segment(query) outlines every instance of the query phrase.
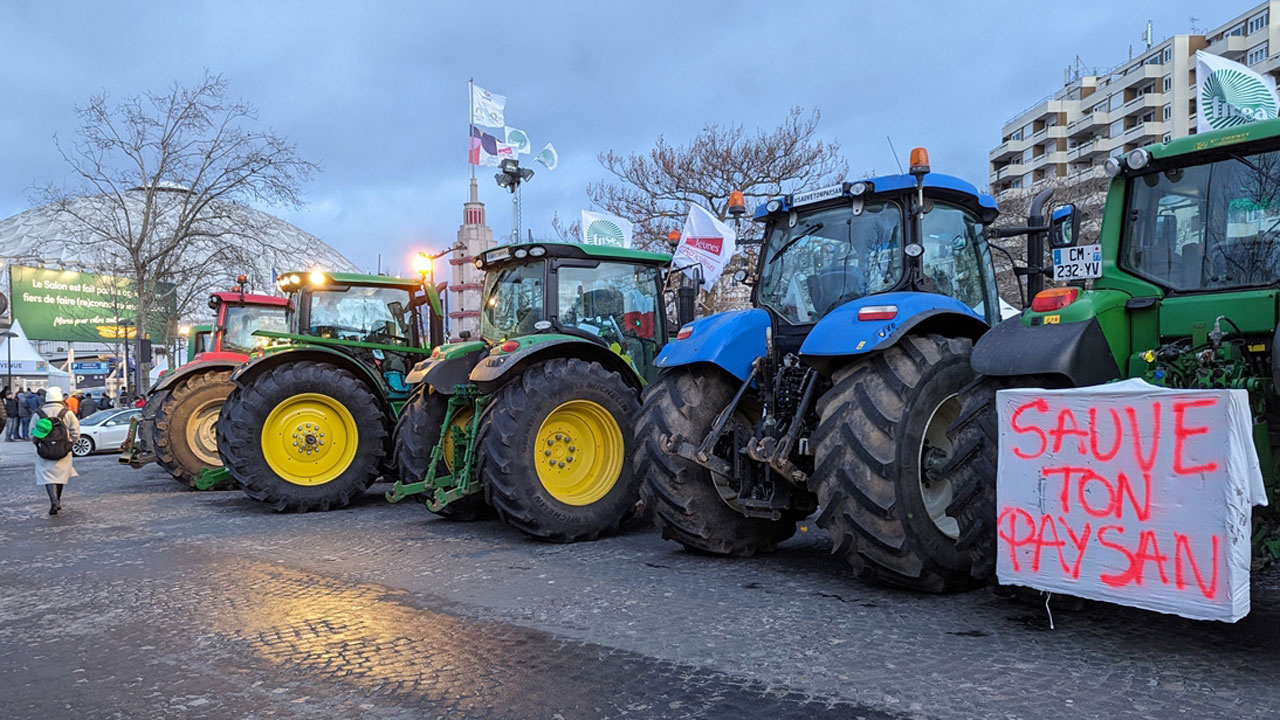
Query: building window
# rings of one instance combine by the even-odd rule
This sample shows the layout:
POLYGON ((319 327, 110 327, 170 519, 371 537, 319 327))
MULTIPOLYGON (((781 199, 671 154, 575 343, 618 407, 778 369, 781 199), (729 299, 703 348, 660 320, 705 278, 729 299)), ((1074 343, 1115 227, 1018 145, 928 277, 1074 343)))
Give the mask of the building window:
POLYGON ((1162 111, 1162 120, 1166 121, 1171 119, 1172 115, 1172 108, 1169 104, 1163 106, 1162 111))
POLYGON ((1268 25, 1269 17, 1269 13, 1265 11, 1248 20, 1248 33, 1250 35, 1263 29, 1268 25))
POLYGON ((1124 120, 1123 119, 1112 122, 1110 125, 1109 132, 1109 138, 1116 138, 1123 134, 1124 130, 1124 120))
POLYGON ((1245 27, 1243 23, 1231 29, 1227 34, 1228 37, 1235 36, 1240 36, 1245 34, 1245 27))
POLYGON ((1168 143, 1171 141, 1172 137, 1171 133, 1165 133, 1162 138, 1162 142, 1164 143, 1168 143))
POLYGON ((1248 51, 1246 58, 1246 65, 1252 65, 1264 61, 1268 55, 1269 43, 1264 42, 1248 51))
POLYGON ((1162 89, 1163 92, 1168 92, 1172 89, 1173 81, 1172 76, 1166 76, 1163 78, 1162 89))
POLYGON ((1029 148, 1023 151, 1022 161, 1024 164, 1029 163, 1033 159, 1034 155, 1034 148, 1029 148))
POLYGON ((1172 53, 1171 47, 1166 47, 1163 51, 1162 55, 1163 63, 1168 63, 1171 61, 1172 53))
POLYGON ((1151 56, 1145 60, 1145 64, 1151 65, 1152 64, 1162 64, 1162 55, 1158 53, 1151 56))
POLYGON ((1140 123, 1145 123, 1154 121, 1154 112, 1150 112, 1145 114, 1141 117, 1140 123))

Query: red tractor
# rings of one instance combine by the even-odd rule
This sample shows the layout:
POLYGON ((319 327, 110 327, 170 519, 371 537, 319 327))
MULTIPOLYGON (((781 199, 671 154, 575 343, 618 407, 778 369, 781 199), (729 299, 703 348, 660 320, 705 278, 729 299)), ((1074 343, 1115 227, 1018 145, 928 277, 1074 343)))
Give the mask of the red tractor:
POLYGON ((195 480, 204 470, 222 467, 216 443, 216 423, 224 402, 234 387, 230 379, 232 371, 245 361, 258 340, 252 334, 259 330, 282 332, 288 330, 285 318, 289 301, 282 297, 247 293, 238 288, 231 291, 212 293, 208 305, 216 312, 216 326, 204 349, 175 371, 165 373, 149 393, 145 408, 124 448, 120 462, 139 469, 154 460, 173 475, 177 481, 195 488, 195 480))

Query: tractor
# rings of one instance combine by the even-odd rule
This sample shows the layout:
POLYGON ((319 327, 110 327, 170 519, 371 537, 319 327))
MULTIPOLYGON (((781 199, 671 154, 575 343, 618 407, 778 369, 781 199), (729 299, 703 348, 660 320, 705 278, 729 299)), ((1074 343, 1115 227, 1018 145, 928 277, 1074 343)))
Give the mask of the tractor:
POLYGON ((1045 240, 1056 254, 1079 244, 1074 207, 1064 206, 1016 231, 1030 234, 1028 295, 1034 295, 1028 310, 996 327, 976 344, 970 360, 979 378, 959 395, 962 410, 948 435, 955 450, 943 471, 955 490, 948 514, 958 521, 961 547, 969 558, 975 579, 994 580, 996 553, 996 471, 999 456, 995 392, 1007 388, 1077 388, 1137 377, 1163 387, 1199 389, 1237 388, 1247 390, 1253 414, 1255 444, 1270 505, 1253 510, 1255 564, 1280 557, 1278 504, 1280 480, 1273 448, 1280 434, 1280 355, 1276 355, 1280 287, 1280 121, 1264 121, 1134 149, 1105 163, 1109 183, 1099 236, 1101 256, 1096 278, 1078 271, 1079 264, 1053 263, 1053 276, 1066 284, 1044 290, 1045 240))
POLYGON ((656 361, 662 373, 646 391, 637 424, 633 467, 647 479, 647 497, 664 537, 700 553, 745 556, 769 550, 795 533, 797 522, 819 509, 816 523, 830 532, 834 548, 862 577, 936 593, 968 584, 969 559, 955 547, 957 523, 945 514, 952 490, 937 473, 952 451, 945 430, 959 414, 958 392, 973 378, 968 359, 972 345, 999 317, 1000 304, 984 228, 999 215, 994 200, 963 180, 930 171, 925 150, 912 151, 909 173, 870 178, 769 199, 754 214, 765 227, 755 272, 737 271, 735 280, 752 283, 752 309, 714 314, 684 326, 656 361))
MULTIPOLYGON (((658 372, 656 360, 669 336, 663 290, 669 255, 601 246, 541 242, 500 246, 480 254, 475 264, 487 274, 482 299, 480 337, 439 347, 408 376, 414 394, 396 424, 395 445, 400 480, 386 496, 392 502, 416 495, 434 513, 458 520, 479 518, 495 510, 501 520, 538 539, 555 542, 590 540, 617 529, 636 514, 640 484, 629 463, 640 393, 658 372)), ((680 289, 679 314, 692 316, 693 289, 685 283, 680 289)))
POLYGON ((329 510, 346 506, 391 468, 391 433, 398 413, 411 391, 405 379, 416 362, 429 356, 439 330, 440 302, 436 286, 427 280, 373 275, 316 271, 284 274, 279 281, 280 289, 291 296, 287 332, 257 331, 264 341, 230 377, 234 386, 217 427, 217 447, 229 475, 248 496, 279 511, 329 510))
POLYGON ((222 464, 217 451, 215 428, 223 404, 233 387, 230 378, 232 371, 247 359, 256 342, 252 335, 255 330, 284 330, 288 302, 284 297, 244 293, 244 275, 240 285, 231 291, 211 293, 207 302, 216 315, 216 326, 193 328, 188 335, 188 361, 176 370, 164 373, 150 392, 140 419, 136 420, 119 462, 138 468, 154 460, 179 482, 193 487, 201 474, 222 464))

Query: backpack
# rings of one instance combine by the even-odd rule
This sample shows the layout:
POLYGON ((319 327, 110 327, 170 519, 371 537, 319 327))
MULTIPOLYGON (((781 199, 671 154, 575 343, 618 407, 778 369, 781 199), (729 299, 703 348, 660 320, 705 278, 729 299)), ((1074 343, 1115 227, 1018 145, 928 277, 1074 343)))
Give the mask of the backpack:
POLYGON ((38 456, 48 460, 56 461, 68 456, 72 450, 72 445, 67 427, 63 419, 69 410, 63 407, 54 418, 48 417, 42 409, 36 409, 35 416, 41 418, 31 432, 38 456), (46 422, 50 424, 48 430, 42 433, 43 426, 46 422))

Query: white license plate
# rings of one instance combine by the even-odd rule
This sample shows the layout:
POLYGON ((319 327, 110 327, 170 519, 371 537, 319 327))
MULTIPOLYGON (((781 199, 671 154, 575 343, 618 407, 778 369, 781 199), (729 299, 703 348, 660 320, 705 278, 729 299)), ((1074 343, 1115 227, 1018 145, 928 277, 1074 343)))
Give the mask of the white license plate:
POLYGON ((1053 271, 1053 280, 1058 281, 1067 281, 1088 279, 1101 277, 1101 244, 1096 244, 1052 249, 1053 271))

